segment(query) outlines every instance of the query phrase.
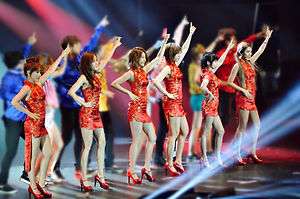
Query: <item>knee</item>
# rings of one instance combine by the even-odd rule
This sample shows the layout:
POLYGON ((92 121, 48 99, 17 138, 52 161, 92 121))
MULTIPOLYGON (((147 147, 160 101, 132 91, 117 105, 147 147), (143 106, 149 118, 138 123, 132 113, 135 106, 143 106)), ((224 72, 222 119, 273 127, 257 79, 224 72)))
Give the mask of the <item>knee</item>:
POLYGON ((149 143, 154 144, 155 144, 155 143, 157 139, 156 135, 149 137, 149 143))
POLYGON ((241 134, 245 132, 246 130, 246 125, 244 124, 239 124, 238 129, 238 133, 241 134))
POLYGON ((220 129, 218 132, 219 135, 222 136, 224 135, 225 131, 224 129, 220 129))

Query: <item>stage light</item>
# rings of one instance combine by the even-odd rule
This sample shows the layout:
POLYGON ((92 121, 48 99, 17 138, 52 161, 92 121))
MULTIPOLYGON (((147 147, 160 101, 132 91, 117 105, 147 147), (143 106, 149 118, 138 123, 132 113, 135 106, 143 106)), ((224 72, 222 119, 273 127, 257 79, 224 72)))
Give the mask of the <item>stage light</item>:
MULTIPOLYGON (((291 132, 295 129, 300 127, 300 123, 298 122, 288 123, 284 125, 282 124, 296 115, 299 118, 300 106, 296 106, 300 101, 300 84, 298 83, 283 99, 282 101, 269 111, 262 117, 261 124, 261 128, 260 132, 261 136, 259 140, 260 146, 264 146, 291 132), (269 132, 272 130, 272 133, 269 132)), ((154 198, 160 194, 179 185, 184 184, 176 193, 169 197, 170 199, 174 199, 180 196, 192 187, 202 182, 211 176, 214 175, 223 169, 218 165, 217 161, 213 161, 210 168, 205 168, 199 172, 199 168, 192 168, 185 173, 181 176, 173 180, 148 196, 147 195, 146 199, 150 199, 154 198)), ((233 139, 233 142, 229 145, 230 147, 226 150, 222 156, 225 165, 230 165, 234 163, 232 158, 236 156, 237 141, 233 139)), ((252 141, 252 135, 255 129, 252 126, 245 134, 243 142, 243 149, 247 149, 252 141)))

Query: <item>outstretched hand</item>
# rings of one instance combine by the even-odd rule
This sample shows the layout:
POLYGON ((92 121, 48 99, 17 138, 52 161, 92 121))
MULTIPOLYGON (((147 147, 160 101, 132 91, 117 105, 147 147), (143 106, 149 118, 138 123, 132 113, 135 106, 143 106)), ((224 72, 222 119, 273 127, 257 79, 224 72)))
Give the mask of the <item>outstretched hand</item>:
POLYGON ((190 34, 193 34, 195 32, 196 28, 195 25, 194 27, 191 21, 190 26, 190 34))
POLYGON ((28 43, 32 45, 36 43, 37 41, 36 33, 34 31, 33 33, 28 39, 28 43))
POLYGON ((97 28, 101 27, 99 26, 105 27, 109 25, 110 23, 106 14, 101 20, 96 27, 97 28))

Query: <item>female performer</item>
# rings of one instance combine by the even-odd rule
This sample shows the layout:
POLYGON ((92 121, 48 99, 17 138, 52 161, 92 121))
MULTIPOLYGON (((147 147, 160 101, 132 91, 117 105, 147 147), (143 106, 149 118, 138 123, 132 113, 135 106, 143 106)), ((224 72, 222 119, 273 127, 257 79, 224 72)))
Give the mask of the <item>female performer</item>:
POLYGON ((169 44, 166 49, 165 53, 165 57, 167 64, 153 81, 155 86, 165 95, 163 101, 163 106, 164 112, 168 122, 169 130, 167 149, 167 162, 165 165, 166 169, 171 176, 177 176, 184 171, 182 164, 182 156, 184 144, 187 135, 189 130, 187 121, 183 107, 182 82, 182 78, 183 76, 178 65, 181 63, 189 48, 192 36, 196 28, 190 22, 190 31, 188 36, 182 47, 175 44, 169 44), (173 153, 175 141, 177 138, 178 143, 175 161, 173 165, 173 153), (164 79, 165 89, 161 83, 164 79))
POLYGON ((43 89, 43 85, 46 81, 56 69, 62 58, 68 55, 70 51, 70 47, 67 47, 43 75, 40 74, 41 66, 37 57, 28 59, 24 67, 24 73, 27 79, 24 83, 24 85, 18 94, 12 99, 12 104, 17 109, 27 115, 24 125, 25 137, 25 169, 28 173, 30 181, 30 185, 28 188, 29 195, 34 194, 32 195, 36 198, 52 197, 52 194, 44 189, 45 185, 45 179, 49 161, 51 154, 51 144, 45 125, 46 106, 45 99, 45 93, 43 89), (34 170, 40 145, 42 145, 43 158, 41 164, 39 182, 36 181, 36 176, 34 170), (20 102, 24 99, 25 106, 20 102))
POLYGON ((256 147, 258 139, 258 135, 260 127, 260 121, 257 109, 255 102, 256 88, 256 65, 255 63, 256 61, 264 51, 269 40, 271 36, 272 32, 268 27, 266 31, 266 36, 264 41, 260 47, 254 55, 252 55, 252 49, 250 45, 244 42, 242 42, 238 45, 237 50, 236 64, 234 66, 228 79, 229 85, 238 90, 236 97, 237 106, 239 110, 239 123, 238 127, 236 131, 236 136, 238 140, 238 152, 237 157, 239 165, 246 165, 246 162, 242 158, 240 152, 241 145, 242 141, 242 137, 246 130, 247 125, 249 117, 249 114, 253 122, 255 129, 255 133, 253 137, 253 141, 252 150, 250 157, 255 163, 261 163, 262 161, 256 154, 256 147), (233 81, 238 75, 239 85, 236 85, 233 81))
POLYGON ((148 94, 147 90, 148 82, 147 74, 154 68, 158 65, 163 57, 165 49, 165 46, 170 35, 166 35, 163 44, 158 53, 157 57, 148 64, 148 57, 146 52, 143 48, 137 47, 132 49, 129 54, 129 60, 130 70, 115 80, 111 85, 115 88, 124 93, 128 94, 131 99, 128 110, 128 118, 130 125, 132 136, 132 143, 129 150, 129 167, 127 172, 128 180, 128 184, 132 180, 134 184, 141 184, 142 180, 139 178, 135 172, 136 160, 141 147, 138 145, 143 143, 140 140, 144 131, 148 139, 145 152, 145 163, 144 167, 141 172, 142 178, 143 180, 144 175, 146 176, 148 181, 152 182, 154 179, 152 175, 150 166, 151 162, 153 149, 156 139, 154 127, 151 119, 146 111, 148 98, 148 94), (131 92, 120 85, 125 82, 128 81, 130 85, 131 92))
POLYGON ((109 50, 104 50, 105 54, 101 56, 98 60, 95 54, 87 52, 83 54, 80 63, 81 76, 70 89, 68 93, 81 107, 80 112, 80 124, 82 136, 84 144, 82 153, 81 158, 81 170, 82 176, 80 180, 81 187, 81 191, 89 192, 93 190, 91 186, 87 184, 87 169, 88 155, 92 145, 93 141, 94 132, 98 141, 97 156, 98 172, 94 179, 96 186, 97 181, 104 190, 110 188, 104 178, 104 166, 105 138, 102 121, 100 117, 98 104, 101 90, 101 86, 100 79, 98 75, 101 71, 106 65, 113 54, 117 47, 121 45, 120 37, 116 37, 108 42, 112 42, 106 47, 111 49, 109 50), (76 92, 82 87, 83 98, 77 95, 76 92))

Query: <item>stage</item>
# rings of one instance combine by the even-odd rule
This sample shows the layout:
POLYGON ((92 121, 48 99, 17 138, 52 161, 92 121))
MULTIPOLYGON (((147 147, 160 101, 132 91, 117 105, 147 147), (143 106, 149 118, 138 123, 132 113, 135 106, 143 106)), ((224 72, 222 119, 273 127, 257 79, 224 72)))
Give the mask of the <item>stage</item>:
MULTIPOLYGON (((295 198, 300 197, 300 152, 282 148, 269 147, 258 150, 258 154, 265 160, 264 164, 249 164, 245 166, 234 166, 226 168, 221 172, 205 180, 203 183, 199 184, 191 191, 182 198, 195 198, 197 195, 202 197, 213 198, 217 196, 251 198, 255 197, 264 198, 295 198)), ((125 198, 138 198, 153 192, 175 178, 165 176, 165 172, 163 168, 153 165, 153 172, 157 179, 153 184, 144 180, 142 185, 128 185, 126 174, 129 142, 124 140, 115 144, 115 152, 116 156, 115 167, 106 171, 106 177, 110 185, 110 190, 106 191, 97 186, 92 193, 84 193, 80 192, 79 182, 74 176, 73 160, 69 156, 64 158, 62 173, 66 177, 67 183, 54 185, 49 185, 49 190, 54 194, 54 198, 60 199, 73 198, 110 198, 114 199, 125 198)), ((14 166, 10 173, 9 183, 19 191, 13 195, 0 195, 0 199, 8 198, 13 199, 28 198, 27 190, 27 185, 19 181, 22 170, 22 166, 14 166)), ((185 165, 188 171, 191 168, 203 169, 199 161, 195 160, 190 162, 185 161, 185 165)), ((143 165, 142 161, 143 153, 139 157, 138 165, 143 165)), ((90 166, 96 168, 96 163, 92 162, 90 166)), ((183 185, 174 188, 169 191, 174 191, 178 189, 183 185)))

